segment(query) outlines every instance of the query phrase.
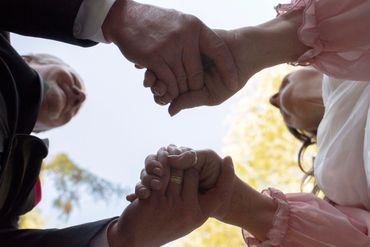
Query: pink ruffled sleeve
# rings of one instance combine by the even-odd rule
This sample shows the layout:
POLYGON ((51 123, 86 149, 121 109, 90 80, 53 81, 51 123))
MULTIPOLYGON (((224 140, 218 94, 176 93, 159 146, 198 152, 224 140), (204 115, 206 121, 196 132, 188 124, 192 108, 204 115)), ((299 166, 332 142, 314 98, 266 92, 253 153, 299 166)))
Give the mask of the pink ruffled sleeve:
POLYGON ((273 198, 278 207, 274 217, 273 226, 267 234, 267 240, 261 242, 251 236, 247 231, 243 230, 244 239, 248 246, 270 247, 274 246, 289 247, 305 247, 309 246, 322 247, 337 246, 350 247, 360 247, 370 246, 370 239, 368 235, 368 230, 370 226, 370 212, 357 208, 335 206, 328 202, 309 193, 294 193, 285 195, 280 191, 273 189, 269 189, 263 192, 273 198))
POLYGON ((362 80, 370 80, 370 0, 292 0, 291 4, 281 4, 276 7, 278 14, 283 14, 294 10, 303 9, 303 23, 298 32, 298 36, 301 42, 311 48, 298 59, 297 64, 302 65, 311 65, 327 75, 341 79, 362 80))

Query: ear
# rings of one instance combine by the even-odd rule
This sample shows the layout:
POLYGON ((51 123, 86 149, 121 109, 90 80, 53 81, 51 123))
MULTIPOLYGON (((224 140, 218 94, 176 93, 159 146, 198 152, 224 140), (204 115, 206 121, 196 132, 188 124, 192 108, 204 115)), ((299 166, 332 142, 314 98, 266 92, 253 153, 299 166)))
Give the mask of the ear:
POLYGON ((43 123, 41 120, 37 119, 37 120, 34 127, 32 132, 38 133, 46 131, 50 129, 51 129, 51 127, 43 123))
POLYGON ((25 62, 29 64, 30 63, 32 62, 32 57, 28 55, 23 55, 21 56, 25 62))

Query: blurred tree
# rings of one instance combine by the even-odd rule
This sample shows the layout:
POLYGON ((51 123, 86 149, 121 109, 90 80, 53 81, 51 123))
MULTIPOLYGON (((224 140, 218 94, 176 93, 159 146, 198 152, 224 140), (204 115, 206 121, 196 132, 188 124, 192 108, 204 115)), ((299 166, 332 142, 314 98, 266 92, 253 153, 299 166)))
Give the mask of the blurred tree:
POLYGON ((42 216, 40 212, 41 211, 36 208, 30 212, 25 215, 21 216, 18 223, 19 223, 20 228, 27 229, 35 229, 40 228, 46 223, 42 216))
MULTIPOLYGON (((289 66, 285 66, 276 67, 263 71, 251 79, 241 93, 241 99, 227 120, 230 127, 225 140, 225 153, 233 158, 235 168, 238 176, 257 190, 261 190, 270 187, 274 187, 286 192, 296 192, 300 190, 300 185, 303 174, 298 168, 297 159, 297 154, 301 144, 288 132, 279 111, 269 104, 269 97, 277 92, 283 77, 293 69, 289 66)), ((211 219, 206 222, 202 227, 196 230, 191 234, 175 243, 175 245, 184 247, 193 246, 221 247, 225 246, 245 246, 240 229, 226 225, 211 219)))
MULTIPOLYGON (((125 190, 120 186, 112 183, 93 174, 87 170, 82 168, 77 165, 64 153, 56 154, 52 159, 43 163, 41 174, 40 173, 41 178, 47 177, 49 181, 53 181, 56 193, 53 199, 53 205, 60 215, 67 218, 77 205, 78 207, 82 195, 92 196, 95 201, 110 201, 115 197, 119 197, 123 195, 125 190)), ((34 209, 29 213, 21 217, 19 223, 21 228, 41 228, 45 222, 40 211, 41 210, 34 209)))

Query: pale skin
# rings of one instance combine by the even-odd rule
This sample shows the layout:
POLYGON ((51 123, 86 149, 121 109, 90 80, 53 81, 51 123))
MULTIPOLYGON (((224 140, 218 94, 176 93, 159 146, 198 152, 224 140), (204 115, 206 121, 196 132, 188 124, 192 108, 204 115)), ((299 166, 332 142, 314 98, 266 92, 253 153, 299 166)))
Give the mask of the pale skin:
POLYGON ((274 106, 279 109, 286 125, 293 128, 307 131, 313 133, 316 131, 324 113, 324 106, 322 96, 322 73, 312 68, 308 67, 307 68, 303 68, 290 73, 284 77, 278 92, 270 97, 270 103, 274 106))
POLYGON ((166 9, 140 3, 130 0, 117 0, 109 12, 102 26, 103 34, 107 40, 115 43, 126 58, 135 64, 137 68, 145 68, 155 74, 155 80, 161 81, 161 87, 154 87, 150 76, 143 82, 146 87, 153 87, 153 92, 162 96, 162 104, 175 98, 179 95, 189 90, 200 90, 204 84, 204 70, 201 56, 205 56, 214 63, 224 85, 231 90, 236 90, 238 78, 233 59, 231 54, 223 40, 217 34, 202 23, 198 18, 170 9, 166 9))

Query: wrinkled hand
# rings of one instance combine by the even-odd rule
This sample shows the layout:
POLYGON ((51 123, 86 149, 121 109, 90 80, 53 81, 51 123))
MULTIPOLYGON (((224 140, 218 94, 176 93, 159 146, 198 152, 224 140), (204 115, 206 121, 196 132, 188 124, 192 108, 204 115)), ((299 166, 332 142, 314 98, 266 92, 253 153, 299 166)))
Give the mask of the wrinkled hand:
MULTIPOLYGON (((204 223, 208 217, 204 211, 199 207, 198 186, 199 179, 197 170, 191 168, 182 172, 183 180, 182 184, 171 182, 170 177, 174 174, 170 174, 170 168, 167 163, 167 158, 168 154, 166 149, 160 149, 156 155, 147 156, 149 160, 154 158, 162 164, 162 169, 163 175, 161 178, 163 185, 162 189, 153 191, 150 198, 146 200, 135 200, 127 207, 119 219, 109 229, 108 235, 110 246, 128 246, 133 247, 138 246, 143 247, 148 246, 152 247, 161 245, 183 236, 187 234, 204 223)), ((220 200, 214 197, 214 201, 220 200)))
POLYGON ((242 29, 228 31, 222 30, 215 30, 218 36, 225 42, 233 57, 238 73, 238 90, 230 90, 223 82, 220 72, 217 67, 212 61, 205 57, 203 57, 204 76, 204 87, 198 90, 189 90, 181 94, 171 102, 165 93, 165 85, 159 80, 155 80, 155 75, 150 71, 146 71, 145 77, 144 81, 150 81, 153 86, 151 86, 155 101, 160 104, 165 103, 171 103, 169 107, 169 112, 172 116, 185 109, 200 106, 211 106, 220 104, 228 99, 244 86, 251 76, 258 72, 262 68, 262 64, 259 64, 258 56, 260 55, 255 43, 250 37, 254 35, 250 32, 244 32, 241 36, 242 29), (157 88, 161 90, 162 98, 155 93, 157 88))
MULTIPOLYGON (((200 205, 203 210, 208 216, 217 217, 221 217, 227 209, 233 186, 235 175, 233 169, 231 158, 221 159, 213 150, 205 150, 195 151, 191 149, 182 147, 178 148, 173 145, 166 147, 169 154, 168 159, 168 163, 172 169, 182 170, 193 169, 198 172, 199 185, 198 190, 200 201, 200 205)), ((163 182, 163 164, 152 155, 148 157, 145 163, 145 168, 141 174, 141 182, 138 183, 135 189, 135 194, 128 195, 127 200, 132 201, 138 198, 142 200, 151 197, 151 191, 161 190, 165 186, 163 182)), ((179 176, 178 170, 176 175, 179 176)), ((171 169, 171 176, 173 174, 171 169)))
MULTIPOLYGON (((215 65, 226 88, 232 89, 236 89, 237 75, 233 59, 227 47, 222 39, 217 36, 217 34, 207 27, 197 18, 174 10, 166 9, 139 3, 129 0, 117 0, 111 9, 102 27, 105 38, 109 41, 113 41, 119 48, 124 56, 140 68, 146 68, 155 75, 155 79, 147 78, 144 82, 145 86, 151 87, 156 80, 165 86, 166 96, 170 100, 175 98, 180 94, 190 90, 198 90, 202 88, 204 84, 204 74, 201 59, 201 54, 209 58, 215 65)), ((157 90, 156 93, 162 93, 157 90)))

